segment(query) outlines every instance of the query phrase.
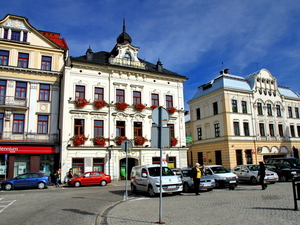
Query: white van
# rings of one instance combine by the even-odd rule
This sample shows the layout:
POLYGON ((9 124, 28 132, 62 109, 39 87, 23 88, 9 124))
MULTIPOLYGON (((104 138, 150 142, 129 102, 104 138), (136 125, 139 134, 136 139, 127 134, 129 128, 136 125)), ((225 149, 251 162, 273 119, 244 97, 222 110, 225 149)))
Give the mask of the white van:
MULTIPOLYGON (((142 192, 147 192, 148 196, 155 196, 155 194, 160 193, 160 167, 159 163, 154 165, 147 165, 135 166, 132 168, 131 175, 130 180, 131 178, 131 189, 132 193, 136 193, 137 191, 142 192)), ((180 177, 174 174, 170 168, 166 166, 162 166, 162 193, 167 193, 180 194, 182 191, 182 181, 180 177)))

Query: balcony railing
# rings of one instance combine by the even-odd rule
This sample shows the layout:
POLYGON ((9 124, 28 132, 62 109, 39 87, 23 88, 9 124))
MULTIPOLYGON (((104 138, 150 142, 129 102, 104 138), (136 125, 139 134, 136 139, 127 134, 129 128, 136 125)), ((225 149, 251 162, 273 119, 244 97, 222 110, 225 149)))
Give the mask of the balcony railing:
POLYGON ((14 96, 0 96, 0 106, 2 105, 9 106, 26 107, 27 105, 27 98, 17 98, 14 96))
POLYGON ((27 132, 22 133, 4 132, 0 132, 0 141, 17 142, 23 141, 32 142, 52 142, 57 143, 58 141, 58 135, 57 133, 53 134, 43 134, 27 132))

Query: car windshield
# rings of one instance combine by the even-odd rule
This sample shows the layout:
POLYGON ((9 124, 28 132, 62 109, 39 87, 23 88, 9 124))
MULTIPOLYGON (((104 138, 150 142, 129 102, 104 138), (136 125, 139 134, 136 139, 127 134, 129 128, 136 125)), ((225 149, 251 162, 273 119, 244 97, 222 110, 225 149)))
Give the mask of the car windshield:
POLYGON ((259 165, 250 165, 252 166, 248 166, 248 169, 251 171, 258 171, 260 167, 259 165))
MULTIPOLYGON (((153 168, 148 168, 150 176, 160 176, 160 167, 151 167, 153 168)), ((166 167, 162 167, 162 176, 174 176, 174 174, 172 170, 170 168, 166 167)))
POLYGON ((295 166, 300 166, 300 160, 298 159, 292 159, 291 162, 292 165, 295 166))
POLYGON ((230 171, 224 167, 211 167, 212 171, 216 174, 221 173, 229 173, 230 171))

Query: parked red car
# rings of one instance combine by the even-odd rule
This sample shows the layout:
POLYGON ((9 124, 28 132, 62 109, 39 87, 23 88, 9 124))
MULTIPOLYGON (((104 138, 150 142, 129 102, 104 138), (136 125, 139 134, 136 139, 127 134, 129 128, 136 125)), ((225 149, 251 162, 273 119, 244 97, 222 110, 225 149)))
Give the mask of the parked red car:
POLYGON ((74 178, 68 181, 68 184, 72 186, 78 187, 82 185, 99 185, 104 186, 108 183, 111 183, 111 176, 106 174, 102 172, 94 171, 90 171, 92 172, 87 172, 82 175, 82 176, 74 178))

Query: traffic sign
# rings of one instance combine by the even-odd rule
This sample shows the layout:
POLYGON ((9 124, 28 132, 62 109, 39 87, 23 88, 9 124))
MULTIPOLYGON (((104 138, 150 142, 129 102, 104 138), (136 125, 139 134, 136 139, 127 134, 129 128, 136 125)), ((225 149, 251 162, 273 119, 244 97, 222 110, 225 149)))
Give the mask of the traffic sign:
POLYGON ((131 151, 133 147, 132 142, 128 140, 124 140, 121 144, 121 149, 125 152, 130 152, 131 151))
POLYGON ((156 107, 152 112, 152 119, 155 124, 160 125, 166 125, 170 119, 169 113, 168 112, 165 108, 161 107, 156 107))

